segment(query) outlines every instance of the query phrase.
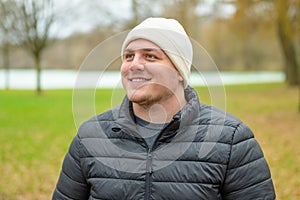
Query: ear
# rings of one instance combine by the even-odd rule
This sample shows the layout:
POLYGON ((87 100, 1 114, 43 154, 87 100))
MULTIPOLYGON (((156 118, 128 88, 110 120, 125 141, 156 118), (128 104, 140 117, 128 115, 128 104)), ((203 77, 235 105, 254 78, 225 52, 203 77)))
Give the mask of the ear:
POLYGON ((180 82, 183 82, 184 80, 182 76, 181 77, 180 73, 178 73, 178 78, 180 82))

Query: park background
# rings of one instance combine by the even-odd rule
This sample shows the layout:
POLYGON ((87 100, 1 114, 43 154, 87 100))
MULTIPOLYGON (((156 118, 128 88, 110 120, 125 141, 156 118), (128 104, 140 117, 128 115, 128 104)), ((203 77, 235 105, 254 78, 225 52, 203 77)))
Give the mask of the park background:
MULTIPOLYGON (((225 85, 226 99, 226 110, 238 117, 251 127, 264 152, 270 167, 278 199, 300 199, 300 128, 299 99, 300 25, 299 18, 300 2, 296 0, 162 0, 143 1, 139 0, 94 0, 86 1, 80 0, 72 1, 46 0, 42 1, 26 0, 0 0, 0 64, 1 68, 0 109, 0 199, 50 199, 60 171, 62 160, 72 139, 76 133, 72 107, 73 101, 73 89, 46 89, 41 86, 44 70, 78 71, 85 59, 97 45, 120 32, 128 30, 149 16, 160 16, 174 18, 181 22, 190 36, 206 50, 220 72, 278 72, 284 74, 284 81, 252 84, 225 85), (34 89, 11 88, 12 72, 17 70, 35 70, 34 80, 36 85, 34 89)), ((108 109, 112 106, 113 89, 98 88, 94 92, 96 114, 108 109)), ((202 101, 208 104, 212 103, 208 86, 197 86, 196 88, 202 101)), ((108 67, 104 65, 102 69, 115 71, 119 69, 119 61, 117 60, 108 67)), ((118 47, 117 43, 107 50, 108 53, 118 47)), ((86 70, 96 71, 100 68, 92 66, 86 70)), ((213 69, 203 67, 203 71, 209 72, 213 69)))

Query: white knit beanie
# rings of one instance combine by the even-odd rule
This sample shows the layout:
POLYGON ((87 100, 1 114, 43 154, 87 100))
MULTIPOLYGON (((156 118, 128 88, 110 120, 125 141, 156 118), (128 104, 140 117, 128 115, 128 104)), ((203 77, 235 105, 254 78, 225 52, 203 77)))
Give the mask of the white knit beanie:
POLYGON ((193 55, 193 51, 191 42, 184 29, 180 23, 176 19, 156 18, 148 18, 142 22, 130 31, 124 41, 122 46, 121 53, 121 58, 125 49, 131 41, 138 39, 145 39, 150 41, 154 43, 162 49, 168 56, 184 79, 184 87, 186 87, 189 79, 191 66, 193 55))

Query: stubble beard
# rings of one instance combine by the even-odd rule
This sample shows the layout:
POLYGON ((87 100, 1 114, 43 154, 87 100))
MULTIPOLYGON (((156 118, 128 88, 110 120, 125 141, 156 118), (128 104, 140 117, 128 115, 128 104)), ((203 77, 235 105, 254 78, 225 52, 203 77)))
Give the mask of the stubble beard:
POLYGON ((152 84, 151 88, 146 87, 144 88, 133 89, 133 90, 129 97, 128 96, 129 100, 145 109, 150 108, 152 105, 160 103, 167 99, 172 97, 174 94, 173 92, 168 89, 164 88, 162 91, 160 88, 164 86, 153 86, 152 84), (139 92, 143 92, 145 94, 138 94, 139 92), (152 93, 150 93, 150 91, 155 91, 152 93), (140 90, 145 90, 143 91, 138 91, 140 90), (157 94, 156 91, 159 91, 157 94))

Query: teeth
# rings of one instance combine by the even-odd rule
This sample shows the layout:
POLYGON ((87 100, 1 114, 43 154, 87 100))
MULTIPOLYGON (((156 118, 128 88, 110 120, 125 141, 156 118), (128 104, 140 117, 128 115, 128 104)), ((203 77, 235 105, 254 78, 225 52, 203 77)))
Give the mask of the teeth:
POLYGON ((146 79, 140 78, 135 78, 137 79, 132 79, 132 82, 142 82, 146 81, 146 79))

